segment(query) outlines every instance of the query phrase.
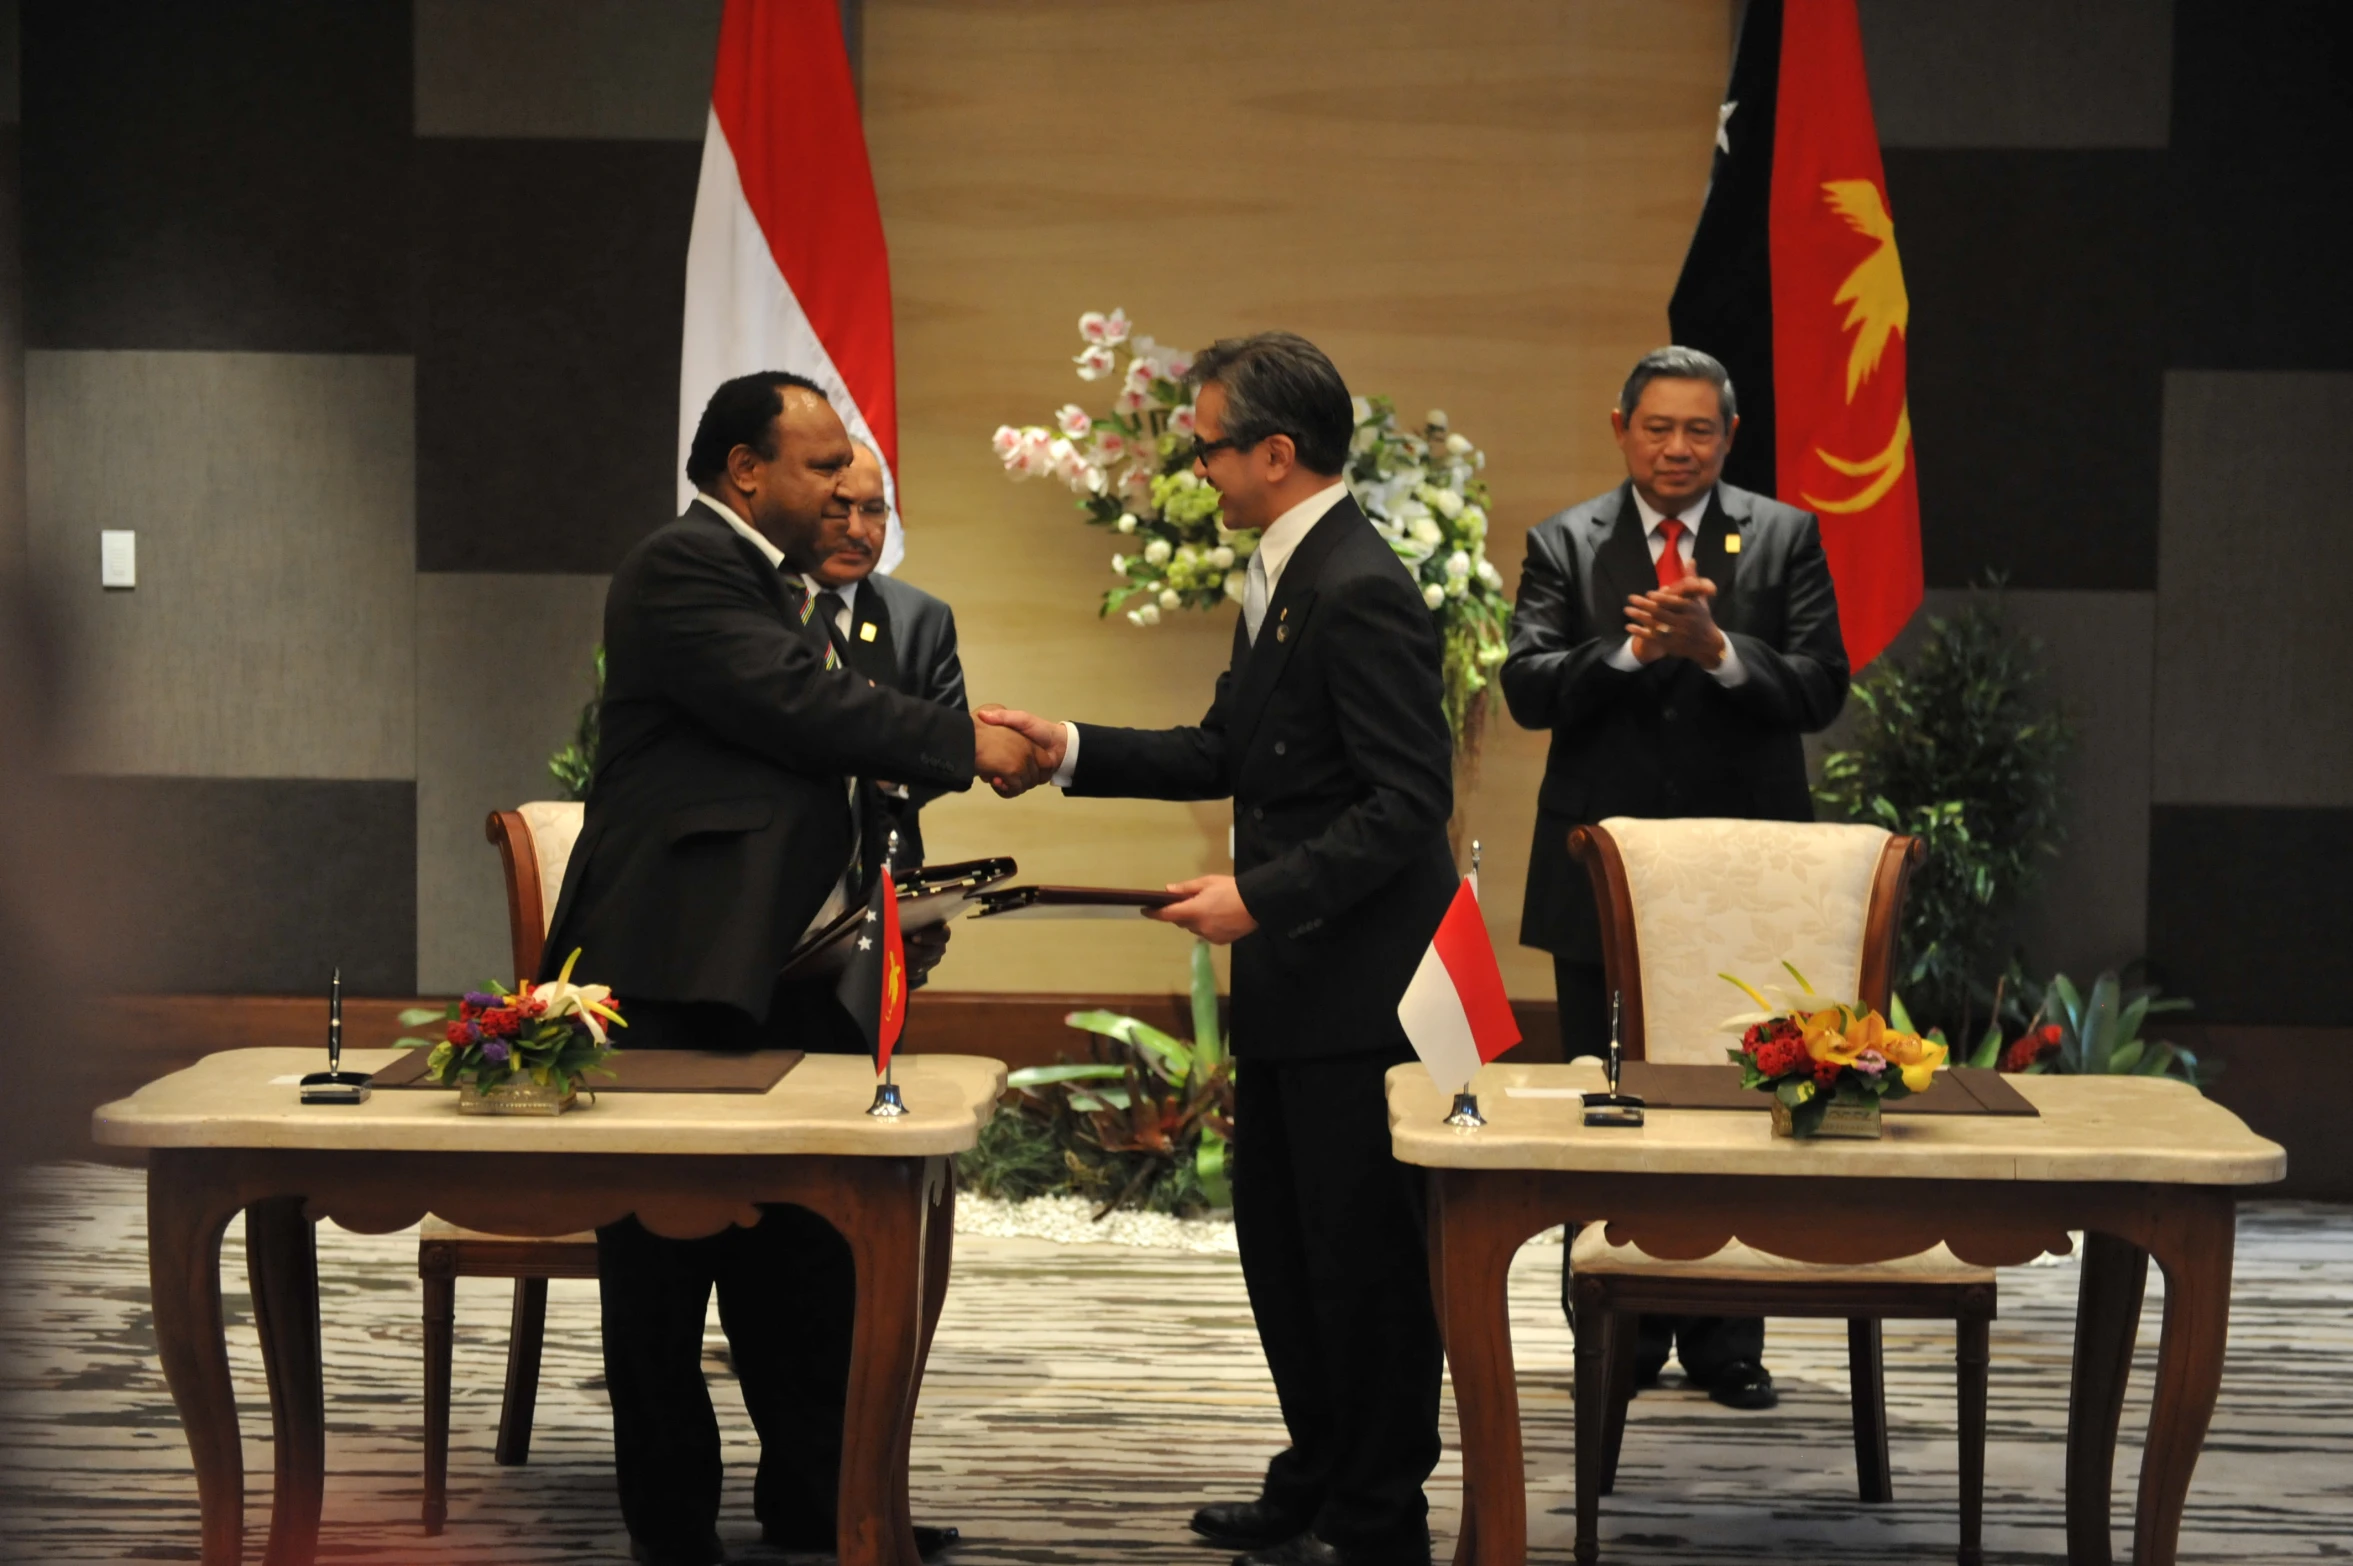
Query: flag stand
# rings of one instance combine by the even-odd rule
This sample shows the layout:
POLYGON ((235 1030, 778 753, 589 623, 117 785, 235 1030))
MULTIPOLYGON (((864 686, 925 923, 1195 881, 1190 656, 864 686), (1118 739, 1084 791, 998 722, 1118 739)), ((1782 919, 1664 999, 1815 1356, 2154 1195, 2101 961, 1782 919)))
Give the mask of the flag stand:
MULTIPOLYGON (((887 1053, 884 1058, 882 1079, 877 1085, 875 1096, 866 1113, 871 1118, 899 1118, 909 1113, 898 1086, 893 1079, 895 1060, 887 1053)), ((893 828, 888 835, 884 861, 886 871, 894 868, 899 845, 899 833, 893 828)))

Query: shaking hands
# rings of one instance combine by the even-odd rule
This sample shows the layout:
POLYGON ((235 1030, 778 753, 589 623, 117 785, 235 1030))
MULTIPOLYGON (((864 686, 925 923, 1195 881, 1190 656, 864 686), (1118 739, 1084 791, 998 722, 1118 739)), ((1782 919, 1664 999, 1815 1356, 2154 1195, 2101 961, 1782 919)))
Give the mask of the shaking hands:
POLYGON ((996 704, 987 704, 973 714, 976 732, 976 776, 989 782, 1001 797, 1012 798, 1050 779, 1063 763, 1067 735, 1062 723, 996 704), (1026 766, 1009 762, 1001 767, 993 766, 988 757, 1017 754, 1026 759, 1026 766))
POLYGON ((975 746, 974 774, 1002 796, 1010 799, 1049 779, 1062 762, 1065 739, 1061 725, 992 704, 973 714, 975 746), (1050 744, 1039 740, 1041 735, 1050 739, 1050 744))

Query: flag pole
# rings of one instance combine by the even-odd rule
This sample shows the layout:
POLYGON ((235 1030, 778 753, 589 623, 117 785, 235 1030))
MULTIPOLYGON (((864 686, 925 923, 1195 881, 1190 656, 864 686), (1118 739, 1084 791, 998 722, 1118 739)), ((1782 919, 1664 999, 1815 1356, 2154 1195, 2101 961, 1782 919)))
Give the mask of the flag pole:
MULTIPOLYGON (((1477 1131, 1487 1123, 1481 1111, 1471 1082, 1466 1081, 1454 1096, 1451 1110, 1442 1123, 1460 1132, 1477 1131)), ((1469 879, 1475 898, 1482 853, 1481 840, 1473 839, 1471 843, 1471 867, 1469 879)))
MULTIPOLYGON (((909 1111, 894 1080, 895 1048, 892 1054, 883 1061, 882 1080, 878 1083, 874 1100, 866 1112, 869 1117, 896 1118, 906 1116, 909 1111)), ((888 832, 884 865, 885 874, 895 869, 895 858, 899 848, 899 832, 894 828, 888 832)))

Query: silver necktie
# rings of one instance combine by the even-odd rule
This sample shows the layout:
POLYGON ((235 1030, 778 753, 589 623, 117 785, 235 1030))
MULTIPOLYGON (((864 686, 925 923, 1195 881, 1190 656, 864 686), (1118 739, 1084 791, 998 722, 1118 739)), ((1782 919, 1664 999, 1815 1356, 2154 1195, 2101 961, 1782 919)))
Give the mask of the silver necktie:
POLYGON ((1253 646, 1268 606, 1269 593, 1265 568, 1262 554, 1254 552, 1248 561, 1243 606, 1246 633, 1253 646))

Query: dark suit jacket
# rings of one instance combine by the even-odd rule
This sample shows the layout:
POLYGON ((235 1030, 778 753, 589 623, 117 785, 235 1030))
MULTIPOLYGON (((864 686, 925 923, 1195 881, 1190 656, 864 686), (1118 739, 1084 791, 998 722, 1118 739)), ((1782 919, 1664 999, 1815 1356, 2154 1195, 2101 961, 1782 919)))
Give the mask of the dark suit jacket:
POLYGON ((953 790, 969 786, 974 749, 965 714, 873 684, 849 667, 824 668, 828 627, 800 624, 784 579, 753 546, 698 503, 630 552, 614 576, 605 612, 606 681, 599 752, 583 825, 552 923, 545 964, 550 973, 578 946, 581 976, 611 985, 623 1001, 721 1002, 764 1020, 778 969, 843 873, 854 845, 845 776, 882 777, 953 790))
POLYGON ((1547 519, 1532 529, 1501 682, 1511 714, 1523 727, 1552 729, 1523 912, 1521 942, 1578 961, 1600 961, 1599 925, 1587 874, 1566 852, 1569 829, 1612 816, 1812 819, 1801 734, 1825 728, 1838 714, 1850 682, 1832 581, 1814 516, 1769 498, 1718 483, 1695 543, 1694 568, 1718 587, 1710 611, 1748 672, 1745 683, 1728 689, 1691 661, 1671 657, 1629 674, 1606 661, 1626 641, 1624 603, 1658 583, 1630 484, 1547 519))
POLYGON ((1405 567, 1352 500, 1344 499, 1307 532, 1280 577, 1254 648, 1237 622, 1232 660, 1200 725, 1154 732, 1082 725, 1072 794, 1173 799, 1234 798, 1236 871, 1241 897, 1260 927, 1232 948, 1233 1040, 1238 1057, 1297 1060, 1391 1047, 1402 1039, 1395 1008, 1459 884, 1445 834, 1452 805, 1450 739, 1441 704, 1440 649, 1431 617, 1405 567))
MULTIPOLYGON (((861 582, 854 602, 853 629, 847 645, 853 668, 912 696, 964 713, 969 710, 952 609, 947 603, 913 586, 876 573, 861 582), (873 626, 873 639, 867 640, 867 626, 873 626)), ((922 806, 947 791, 939 786, 907 783, 908 799, 880 796, 878 809, 901 836, 897 867, 910 868, 925 863, 919 816, 922 806)))

